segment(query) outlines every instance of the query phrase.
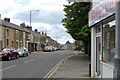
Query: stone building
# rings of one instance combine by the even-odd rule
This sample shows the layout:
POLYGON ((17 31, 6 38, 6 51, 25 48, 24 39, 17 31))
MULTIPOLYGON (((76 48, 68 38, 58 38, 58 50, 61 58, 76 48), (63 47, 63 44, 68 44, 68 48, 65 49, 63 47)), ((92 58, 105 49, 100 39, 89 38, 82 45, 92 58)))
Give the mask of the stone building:
POLYGON ((64 44, 63 49, 70 50, 74 50, 74 45, 75 47, 74 43, 70 43, 68 40, 65 45, 64 44))
POLYGON ((38 31, 36 28, 34 32, 32 29, 33 28, 29 26, 24 23, 21 23, 20 26, 12 23, 10 22, 10 18, 4 18, 4 20, 0 19, 0 49, 8 47, 9 48, 22 48, 20 47, 28 48, 29 51, 35 51, 42 50, 45 46, 49 44, 51 46, 57 46, 57 44, 60 44, 56 42, 57 43, 52 43, 55 42, 51 37, 48 37, 47 34, 42 32, 43 33, 38 32, 38 31))

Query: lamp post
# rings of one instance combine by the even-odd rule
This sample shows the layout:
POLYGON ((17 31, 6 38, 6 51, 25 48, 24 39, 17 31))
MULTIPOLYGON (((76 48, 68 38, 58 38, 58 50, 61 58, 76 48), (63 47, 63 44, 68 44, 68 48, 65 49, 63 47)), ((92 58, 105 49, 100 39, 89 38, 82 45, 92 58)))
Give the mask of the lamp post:
MULTIPOLYGON (((32 11, 40 11, 38 10, 30 10, 30 28, 32 28, 31 23, 31 15, 32 11)), ((30 54, 31 52, 31 31, 33 30, 30 30, 30 54)))

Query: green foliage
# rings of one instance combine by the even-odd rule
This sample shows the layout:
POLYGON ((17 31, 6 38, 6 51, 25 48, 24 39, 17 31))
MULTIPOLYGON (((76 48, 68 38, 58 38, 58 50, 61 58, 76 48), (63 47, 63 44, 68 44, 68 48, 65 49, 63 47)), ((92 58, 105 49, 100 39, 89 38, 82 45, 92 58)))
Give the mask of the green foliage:
POLYGON ((64 5, 65 9, 64 7, 65 17, 66 18, 62 19, 63 24, 67 30, 67 31, 74 39, 79 41, 79 40, 83 42, 85 44, 82 46, 78 44, 80 43, 76 42, 76 44, 75 42, 76 46, 75 45, 76 49, 80 50, 84 45, 85 53, 90 53, 90 28, 88 26, 88 12, 90 11, 90 7, 91 3, 89 2, 81 2, 77 3, 79 2, 75 2, 72 4, 68 5, 64 5))
POLYGON ((79 2, 74 2, 73 4, 69 5, 64 5, 65 9, 64 7, 65 17, 66 18, 62 19, 63 24, 67 30, 68 33, 76 40, 82 40, 83 42, 88 40, 88 38, 90 34, 90 30, 88 26, 88 13, 90 9, 90 2, 81 2, 77 3, 79 2))
POLYGON ((78 40, 75 40, 75 50, 80 50, 84 48, 84 44, 83 46, 82 41, 78 40))

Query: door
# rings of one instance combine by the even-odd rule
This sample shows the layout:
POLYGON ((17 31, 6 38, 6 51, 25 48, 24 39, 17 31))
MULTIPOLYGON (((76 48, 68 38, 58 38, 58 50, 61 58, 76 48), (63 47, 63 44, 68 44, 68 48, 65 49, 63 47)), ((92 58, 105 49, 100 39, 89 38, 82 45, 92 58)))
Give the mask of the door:
POLYGON ((100 68, 101 64, 100 57, 102 49, 101 51, 101 36, 97 36, 96 39, 96 72, 99 77, 101 73, 101 68, 100 70, 101 66, 100 68))

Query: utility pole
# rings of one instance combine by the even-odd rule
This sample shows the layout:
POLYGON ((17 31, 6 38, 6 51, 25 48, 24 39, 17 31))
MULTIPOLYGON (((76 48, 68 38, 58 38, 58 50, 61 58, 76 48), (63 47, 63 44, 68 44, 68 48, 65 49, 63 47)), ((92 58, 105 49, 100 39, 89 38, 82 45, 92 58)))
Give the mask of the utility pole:
MULTIPOLYGON (((30 54, 31 52, 31 29, 30 31, 30 54)), ((31 9, 30 12, 30 29, 32 27, 31 24, 31 9)))
MULTIPOLYGON (((33 10, 30 10, 30 28, 32 28, 31 23, 31 14, 33 10)), ((31 31, 33 30, 30 30, 30 54, 31 52, 31 31)), ((36 10, 34 11, 38 11, 40 10, 36 10)))

